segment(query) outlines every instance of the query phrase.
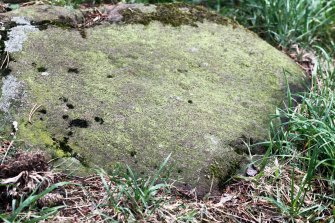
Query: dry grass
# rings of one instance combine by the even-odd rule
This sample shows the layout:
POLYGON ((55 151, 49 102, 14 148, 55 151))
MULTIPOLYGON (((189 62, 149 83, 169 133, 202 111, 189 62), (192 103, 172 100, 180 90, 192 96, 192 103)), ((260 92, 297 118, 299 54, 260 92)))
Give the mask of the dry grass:
MULTIPOLYGON (((277 158, 273 158, 259 175, 252 177, 243 177, 235 178, 224 190, 221 197, 211 197, 201 200, 196 197, 192 191, 186 191, 169 184, 168 190, 161 189, 155 196, 162 201, 159 206, 152 214, 148 210, 144 216, 132 217, 121 212, 110 203, 110 194, 105 188, 101 176, 96 175, 88 177, 72 177, 62 174, 57 174, 51 171, 45 171, 39 172, 35 169, 25 170, 13 177, 0 180, 4 182, 10 182, 16 186, 8 190, 7 198, 13 199, 19 195, 26 196, 43 182, 49 182, 43 188, 57 182, 64 181, 73 183, 46 195, 38 201, 39 208, 53 206, 62 204, 64 206, 55 216, 44 221, 53 222, 105 222, 112 219, 121 222, 135 221, 140 222, 290 222, 308 222, 318 216, 326 220, 332 219, 331 209, 314 208, 313 216, 305 217, 297 216, 293 219, 288 210, 292 201, 292 187, 296 195, 300 189, 300 183, 305 174, 297 169, 294 169, 294 184, 292 185, 292 170, 288 162, 280 163, 277 158), (286 210, 277 206, 270 198, 288 208, 286 210), (16 194, 11 193, 16 190, 16 194)), ((320 180, 313 182, 313 187, 306 194, 303 205, 305 209, 312 208, 316 205, 327 207, 322 198, 320 192, 331 197, 331 191, 327 191, 327 183, 320 180)), ((20 153, 19 157, 26 157, 41 158, 40 153, 20 153)), ((127 207, 127 197, 118 197, 118 206, 127 207)), ((104 180, 109 184, 111 189, 115 189, 118 185, 113 185, 108 176, 104 176, 104 180)), ((7 160, 8 165, 15 163, 15 157, 7 160)), ((11 211, 9 205, 1 207, 5 211, 11 211)), ((114 196, 118 195, 117 190, 115 190, 114 196)))
POLYGON ((224 189, 220 197, 209 196, 203 199, 198 199, 192 189, 187 191, 170 184, 157 190, 152 199, 153 203, 138 214, 135 209, 134 203, 130 202, 130 193, 125 193, 121 190, 132 190, 134 185, 128 183, 126 189, 124 186, 127 179, 123 176, 108 176, 104 171, 89 177, 68 176, 60 173, 56 173, 49 169, 48 160, 42 152, 28 152, 18 151, 11 141, 3 141, 0 151, 0 157, 3 163, 0 167, 0 176, 1 208, 3 213, 13 212, 11 204, 13 199, 26 198, 32 193, 39 193, 54 184, 60 182, 68 182, 71 183, 55 190, 38 199, 35 206, 27 212, 23 211, 20 215, 23 219, 29 219, 41 210, 59 205, 63 206, 57 214, 47 218, 46 222, 108 222, 112 221, 125 222, 262 222, 311 222, 316 219, 321 218, 326 221, 332 218, 331 202, 327 197, 332 197, 333 195, 328 182, 320 178, 315 180, 306 192, 302 203, 301 214, 292 215, 293 202, 301 187, 301 182, 306 174, 297 168, 293 168, 290 164, 295 162, 293 158, 287 159, 270 158, 262 171, 254 177, 236 176, 224 189), (12 153, 8 153, 8 149, 12 149, 12 153), (154 207, 156 201, 158 207, 154 207))
MULTIPOLYGON (((222 197, 210 197, 206 200, 200 200, 196 198, 192 191, 183 191, 171 184, 168 191, 161 191, 156 196, 163 200, 162 205, 151 214, 137 219, 126 219, 124 215, 108 205, 109 195, 105 189, 100 177, 94 176, 83 178, 78 177, 72 178, 63 175, 62 181, 70 181, 74 183, 82 185, 81 187, 73 186, 66 186, 64 189, 66 195, 63 200, 65 207, 51 220, 55 222, 106 222, 106 219, 122 222, 134 221, 141 222, 291 222, 313 222, 310 220, 320 217, 326 221, 332 218, 331 209, 313 208, 317 203, 318 207, 327 206, 318 195, 323 196, 317 192, 323 190, 324 196, 331 196, 331 191, 327 191, 327 187, 326 183, 320 180, 314 182, 313 187, 306 195, 303 206, 306 209, 312 208, 313 214, 307 217, 297 216, 293 219, 289 212, 287 213, 268 198, 272 198, 276 201, 287 207, 288 212, 290 206, 292 193, 291 188, 294 187, 294 194, 297 194, 300 189, 300 183, 305 174, 297 169, 294 170, 295 183, 292 186, 292 170, 287 162, 281 163, 274 157, 261 174, 254 177, 243 177, 237 178, 226 187, 222 193, 222 197)), ((121 197, 119 200, 119 206, 127 198, 121 197)), ((108 176, 104 179, 108 182, 108 176)))

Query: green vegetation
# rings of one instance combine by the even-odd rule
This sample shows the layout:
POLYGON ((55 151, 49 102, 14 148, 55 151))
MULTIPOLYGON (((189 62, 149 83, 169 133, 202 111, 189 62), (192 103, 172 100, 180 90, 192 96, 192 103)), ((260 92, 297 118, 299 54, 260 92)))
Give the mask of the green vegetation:
POLYGON ((290 160, 290 165, 293 173, 295 169, 305 172, 303 179, 296 180, 294 174, 291 175, 292 183, 296 183, 299 187, 299 191, 291 191, 291 201, 287 208, 276 201, 275 202, 283 211, 293 217, 304 215, 310 215, 322 206, 318 203, 325 203, 328 208, 335 204, 335 199, 332 197, 327 197, 325 193, 335 194, 335 143, 335 131, 334 124, 335 116, 334 95, 335 71, 332 64, 323 61, 316 65, 315 72, 312 77, 312 84, 310 92, 298 95, 288 95, 290 100, 287 108, 283 110, 279 109, 274 117, 275 121, 271 126, 271 138, 269 144, 275 156, 280 156, 283 161, 290 160), (314 195, 317 199, 312 207, 309 207, 306 211, 305 201, 306 193, 313 190, 313 184, 318 181, 324 182, 324 186, 314 191, 314 195))
POLYGON ((293 155, 299 153, 300 167, 310 170, 312 169, 319 170, 324 176, 334 177, 335 169, 335 117, 334 91, 335 77, 335 71, 332 64, 323 62, 315 68, 315 75, 312 76, 312 86, 310 92, 300 95, 293 96, 289 94, 290 100, 288 109, 282 110, 278 109, 276 119, 284 120, 281 125, 276 127, 272 137, 273 147, 279 154, 288 154, 293 155), (298 106, 292 106, 298 102, 298 106))
POLYGON ((145 219, 154 214, 156 209, 162 205, 163 199, 157 196, 158 193, 166 193, 169 185, 166 181, 167 180, 164 176, 166 166, 171 155, 171 153, 160 166, 158 170, 153 177, 143 178, 138 177, 128 165, 126 171, 122 171, 122 167, 117 168, 110 174, 108 174, 102 169, 97 172, 100 177, 107 194, 106 202, 97 205, 97 210, 100 212, 103 219, 112 221, 116 219, 100 210, 106 207, 113 207, 115 213, 120 213, 129 221, 136 221, 136 219, 145 219), (107 177, 108 181, 105 181, 107 177))
POLYGON ((295 59, 299 62, 306 62, 305 56, 309 53, 309 65, 313 67, 309 72, 311 83, 309 92, 292 96, 288 90, 289 101, 286 109, 279 109, 274 117, 274 121, 271 125, 271 138, 268 144, 274 156, 280 156, 282 162, 289 161, 292 170, 291 183, 298 186, 299 190, 290 189, 290 201, 285 204, 280 200, 278 195, 270 199, 281 209, 283 213, 295 219, 302 216, 314 221, 318 220, 317 214, 327 209, 331 210, 335 203, 335 199, 325 194, 335 194, 335 122, 334 92, 335 86, 334 53, 335 46, 333 41, 335 34, 335 19, 333 15, 335 11, 335 2, 319 0, 292 1, 268 0, 245 0, 234 10, 229 10, 230 15, 236 16, 236 20, 245 25, 272 44, 289 52, 295 47, 295 59), (323 182, 323 186, 313 192, 315 197, 312 205, 306 205, 306 193, 316 188, 311 185, 319 181, 323 182), (294 174, 295 168, 305 173, 302 179, 297 180, 294 174))
MULTIPOLYGON (((335 33, 334 29, 335 21, 335 1, 323 0, 217 0, 213 1, 197 0, 185 0, 181 1, 169 0, 126 0, 121 2, 136 3, 164 3, 181 2, 195 4, 199 4, 211 8, 221 14, 233 18, 241 24, 257 33, 267 41, 275 46, 287 49, 296 44, 298 44, 305 49, 322 47, 330 53, 334 53, 334 45, 335 33)), ((92 4, 110 3, 109 1, 99 0, 52 0, 51 3, 57 5, 65 5, 75 7, 84 2, 94 3, 92 4)))
MULTIPOLYGON (((43 191, 38 193, 39 185, 26 197, 22 196, 20 200, 12 199, 12 212, 8 214, 9 213, 0 213, 0 219, 4 222, 8 223, 17 222, 15 223, 24 222, 38 222, 48 218, 49 217, 55 215, 60 209, 65 206, 59 206, 40 208, 37 207, 37 202, 51 192, 60 187, 70 184, 66 182, 60 182, 53 185, 47 188, 43 191)), ((6 185, 0 185, 0 187, 4 187, 6 185)))
POLYGON ((291 198, 290 204, 285 204, 275 199, 271 199, 285 214, 295 218, 299 216, 304 216, 314 220, 312 212, 319 213, 315 209, 330 209, 335 203, 335 198, 327 197, 324 190, 329 190, 334 196, 335 192, 335 106, 334 102, 335 76, 334 64, 335 36, 335 1, 316 0, 242 0, 240 1, 218 1, 211 3, 205 2, 204 4, 215 9, 219 12, 234 19, 259 35, 273 45, 290 53, 294 50, 296 61, 303 63, 307 52, 312 55, 313 62, 310 57, 309 65, 313 67, 310 71, 311 81, 310 91, 299 95, 292 95, 288 93, 289 102, 286 109, 279 109, 271 126, 271 140, 265 143, 271 149, 273 156, 280 156, 282 162, 290 160, 293 173, 296 168, 306 173, 297 183, 294 174, 291 175, 292 185, 296 184, 300 187, 298 191, 291 190, 290 194, 291 198), (326 186, 315 193, 316 200, 314 205, 307 208, 304 203, 307 191, 312 190, 312 184, 319 180, 324 181, 326 186))
POLYGON ((308 48, 315 48, 319 46, 324 47, 327 51, 332 52, 334 43, 335 32, 334 28, 335 22, 335 17, 333 16, 335 12, 335 2, 326 0, 241 0, 239 4, 229 8, 229 10, 223 8, 221 11, 233 17, 242 24, 254 31, 269 42, 278 47, 289 48, 293 46, 293 44, 298 44, 305 49, 308 48))

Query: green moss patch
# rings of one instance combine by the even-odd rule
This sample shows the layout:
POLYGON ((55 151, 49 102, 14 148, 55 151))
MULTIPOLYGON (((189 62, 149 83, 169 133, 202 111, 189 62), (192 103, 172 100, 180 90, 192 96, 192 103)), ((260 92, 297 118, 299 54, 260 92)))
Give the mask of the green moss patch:
POLYGON ((190 5, 183 3, 173 3, 171 4, 157 4, 155 11, 151 12, 144 12, 139 8, 127 8, 120 11, 120 13, 123 17, 123 21, 127 23, 134 24, 138 23, 139 24, 148 25, 152 21, 158 21, 164 24, 169 25, 175 26, 188 25, 197 26, 196 23, 199 22, 204 22, 205 20, 213 22, 224 25, 226 25, 233 22, 201 6, 190 5))

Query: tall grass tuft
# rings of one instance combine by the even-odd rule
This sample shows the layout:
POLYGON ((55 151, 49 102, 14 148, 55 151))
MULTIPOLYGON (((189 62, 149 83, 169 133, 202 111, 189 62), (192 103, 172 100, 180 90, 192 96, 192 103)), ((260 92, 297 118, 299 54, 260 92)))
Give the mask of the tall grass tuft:
MULTIPOLYGON (((304 179, 300 183, 299 193, 291 193, 291 207, 290 211, 292 215, 297 215, 303 205, 306 192, 311 189, 310 186, 314 179, 321 179, 327 182, 328 189, 335 191, 335 102, 334 98, 335 94, 335 71, 332 59, 326 62, 322 60, 318 63, 312 78, 312 83, 310 92, 294 96, 288 93, 288 97, 290 100, 286 109, 278 109, 277 114, 274 116, 275 122, 280 124, 271 124, 272 135, 271 140, 271 145, 274 152, 282 156, 289 157, 292 159, 292 173, 294 173, 294 168, 298 168, 306 172, 304 179), (294 98, 298 98, 299 104, 297 107, 293 107, 293 102, 294 98)), ((292 184, 295 179, 292 174, 292 184)), ((331 203, 335 204, 334 199, 331 203)))
POLYGON ((162 197, 156 195, 160 192, 167 192, 166 190, 170 185, 164 181, 168 179, 164 176, 167 172, 166 167, 171 155, 171 153, 161 164, 159 168, 153 176, 144 178, 138 177, 128 165, 126 171, 118 168, 112 173, 108 174, 103 170, 98 170, 98 174, 99 174, 104 187, 107 193, 106 201, 97 206, 98 210, 103 210, 105 207, 109 207, 113 209, 115 214, 114 217, 107 214, 101 211, 101 216, 107 221, 114 221, 116 217, 120 214, 124 216, 129 220, 143 220, 150 216, 161 206, 163 201, 162 197))
MULTIPOLYGON (((334 98, 335 90, 335 68, 330 64, 323 63, 316 68, 316 74, 312 79, 312 84, 310 92, 294 96, 301 102, 296 108, 292 106, 283 110, 279 109, 275 118, 281 120, 287 120, 278 127, 279 131, 275 132, 273 136, 273 141, 279 153, 284 154, 292 154, 299 150, 302 161, 300 165, 304 165, 308 168, 315 168, 323 173, 333 175, 335 172, 335 103, 334 98)), ((294 100, 292 95, 288 95, 292 105, 294 100)))
POLYGON ((0 213, 0 220, 7 223, 32 222, 39 222, 48 218, 56 214, 63 206, 49 207, 45 207, 41 209, 37 208, 37 201, 42 198, 49 193, 60 187, 70 184, 69 182, 61 182, 52 185, 41 192, 37 194, 38 187, 26 198, 22 198, 19 202, 15 199, 12 200, 12 211, 10 214, 4 213, 0 213))
MULTIPOLYGON (((277 46, 288 48, 294 44, 299 44, 305 49, 311 46, 319 45, 326 49, 329 52, 333 51, 333 48, 335 36, 335 1, 323 0, 241 0, 232 7, 230 3, 225 5, 231 8, 228 15, 233 16, 242 24, 254 31, 269 42, 277 46)), ((223 8, 222 11, 226 12, 227 8, 223 8)))

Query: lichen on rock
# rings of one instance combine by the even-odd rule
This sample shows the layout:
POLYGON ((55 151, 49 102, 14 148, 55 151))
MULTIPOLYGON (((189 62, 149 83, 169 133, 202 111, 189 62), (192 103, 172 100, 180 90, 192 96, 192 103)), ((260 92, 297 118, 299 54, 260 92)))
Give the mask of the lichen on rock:
POLYGON ((8 40, 5 41, 5 51, 9 53, 17 52, 22 50, 22 46, 24 42, 27 38, 27 33, 32 32, 39 30, 37 28, 31 25, 29 21, 22 17, 13 17, 11 21, 12 22, 16 23, 16 26, 13 27, 9 30, 8 35, 8 40))
POLYGON ((16 100, 20 100, 22 92, 21 91, 21 84, 14 76, 10 75, 6 77, 3 77, 2 80, 2 90, 0 100, 0 111, 5 112, 3 113, 8 113, 10 109, 12 102, 16 100))

